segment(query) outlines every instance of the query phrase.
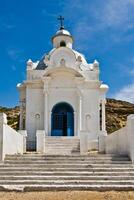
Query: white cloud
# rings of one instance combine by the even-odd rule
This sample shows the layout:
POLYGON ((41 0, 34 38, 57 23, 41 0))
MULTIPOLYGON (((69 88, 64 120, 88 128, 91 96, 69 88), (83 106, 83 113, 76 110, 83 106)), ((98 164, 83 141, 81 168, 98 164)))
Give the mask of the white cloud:
MULTIPOLYGON (((131 18, 134 18, 133 12, 128 12, 133 8, 134 4, 134 1, 132 0, 113 0, 109 0, 105 5, 103 11, 103 15, 99 15, 100 21, 101 19, 103 23, 108 26, 118 26, 119 28, 120 24, 122 26, 124 22, 128 22, 129 21, 133 19, 131 18)), ((133 23, 131 23, 131 26, 129 23, 128 26, 130 28, 133 23)), ((123 26, 122 28, 124 29, 127 27, 123 26)))
POLYGON ((128 101, 129 102, 134 103, 134 83, 131 84, 124 87, 118 92, 114 95, 114 98, 120 100, 128 101))
POLYGON ((72 32, 77 41, 79 38, 79 45, 82 51, 85 47, 89 48, 89 41, 98 36, 101 37, 101 33, 103 36, 104 44, 105 42, 104 46, 110 45, 109 40, 113 43, 118 43, 123 41, 127 41, 129 42, 134 40, 134 36, 133 32, 129 31, 134 29, 133 20, 134 22, 134 0, 115 0, 99 1, 95 1, 92 5, 92 1, 82 0, 84 1, 78 0, 72 1, 70 0, 70 4, 68 0, 64 7, 65 18, 69 19, 70 22, 71 20, 73 25, 72 28, 72 32), (68 16, 68 12, 69 10, 69 14, 68 16), (108 30, 108 34, 107 36, 107 32, 108 30), (105 36, 106 33, 106 38, 105 36))

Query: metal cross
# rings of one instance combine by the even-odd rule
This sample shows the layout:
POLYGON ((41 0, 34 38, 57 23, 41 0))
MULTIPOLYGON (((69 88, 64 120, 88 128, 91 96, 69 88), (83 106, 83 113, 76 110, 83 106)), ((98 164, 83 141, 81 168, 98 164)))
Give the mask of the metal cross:
POLYGON ((62 17, 61 15, 56 19, 60 20, 60 25, 61 25, 60 29, 64 29, 64 27, 63 23, 64 17, 62 17))

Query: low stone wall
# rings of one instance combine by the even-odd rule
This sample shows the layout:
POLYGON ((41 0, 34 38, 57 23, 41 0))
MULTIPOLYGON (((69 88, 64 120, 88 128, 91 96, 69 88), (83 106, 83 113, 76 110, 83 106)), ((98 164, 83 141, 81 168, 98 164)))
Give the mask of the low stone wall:
POLYGON ((7 124, 7 118, 6 114, 2 113, 0 113, 0 160, 4 160, 6 154, 11 154, 9 155, 16 154, 23 154, 24 150, 24 138, 23 134, 17 132, 9 126, 7 124))
POLYGON ((126 127, 123 128, 105 137, 104 139, 105 153, 123 154, 129 155, 133 163, 134 163, 134 115, 129 115, 127 119, 127 123, 126 127))
POLYGON ((109 135, 105 137, 105 151, 106 153, 123 154, 127 154, 129 153, 128 148, 128 143, 127 128, 125 127, 117 131, 112 134, 109 135))
POLYGON ((98 140, 95 138, 94 133, 92 133, 85 131, 81 131, 80 134, 80 154, 82 155, 87 154, 91 151, 94 150, 98 150, 98 140))

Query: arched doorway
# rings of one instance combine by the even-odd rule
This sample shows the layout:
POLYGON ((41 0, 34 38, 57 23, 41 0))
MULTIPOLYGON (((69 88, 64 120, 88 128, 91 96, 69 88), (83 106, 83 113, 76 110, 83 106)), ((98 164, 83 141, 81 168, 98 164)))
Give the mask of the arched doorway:
POLYGON ((51 119, 51 135, 54 136, 74 136, 74 111, 71 105, 67 103, 63 102, 61 103, 59 103, 54 106, 52 110, 51 119))

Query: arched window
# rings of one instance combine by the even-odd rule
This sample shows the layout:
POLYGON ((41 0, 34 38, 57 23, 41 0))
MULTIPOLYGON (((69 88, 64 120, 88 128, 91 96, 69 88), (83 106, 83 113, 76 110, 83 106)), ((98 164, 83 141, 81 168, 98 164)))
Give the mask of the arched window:
POLYGON ((65 41, 61 41, 60 44, 61 47, 65 47, 66 45, 65 41))

